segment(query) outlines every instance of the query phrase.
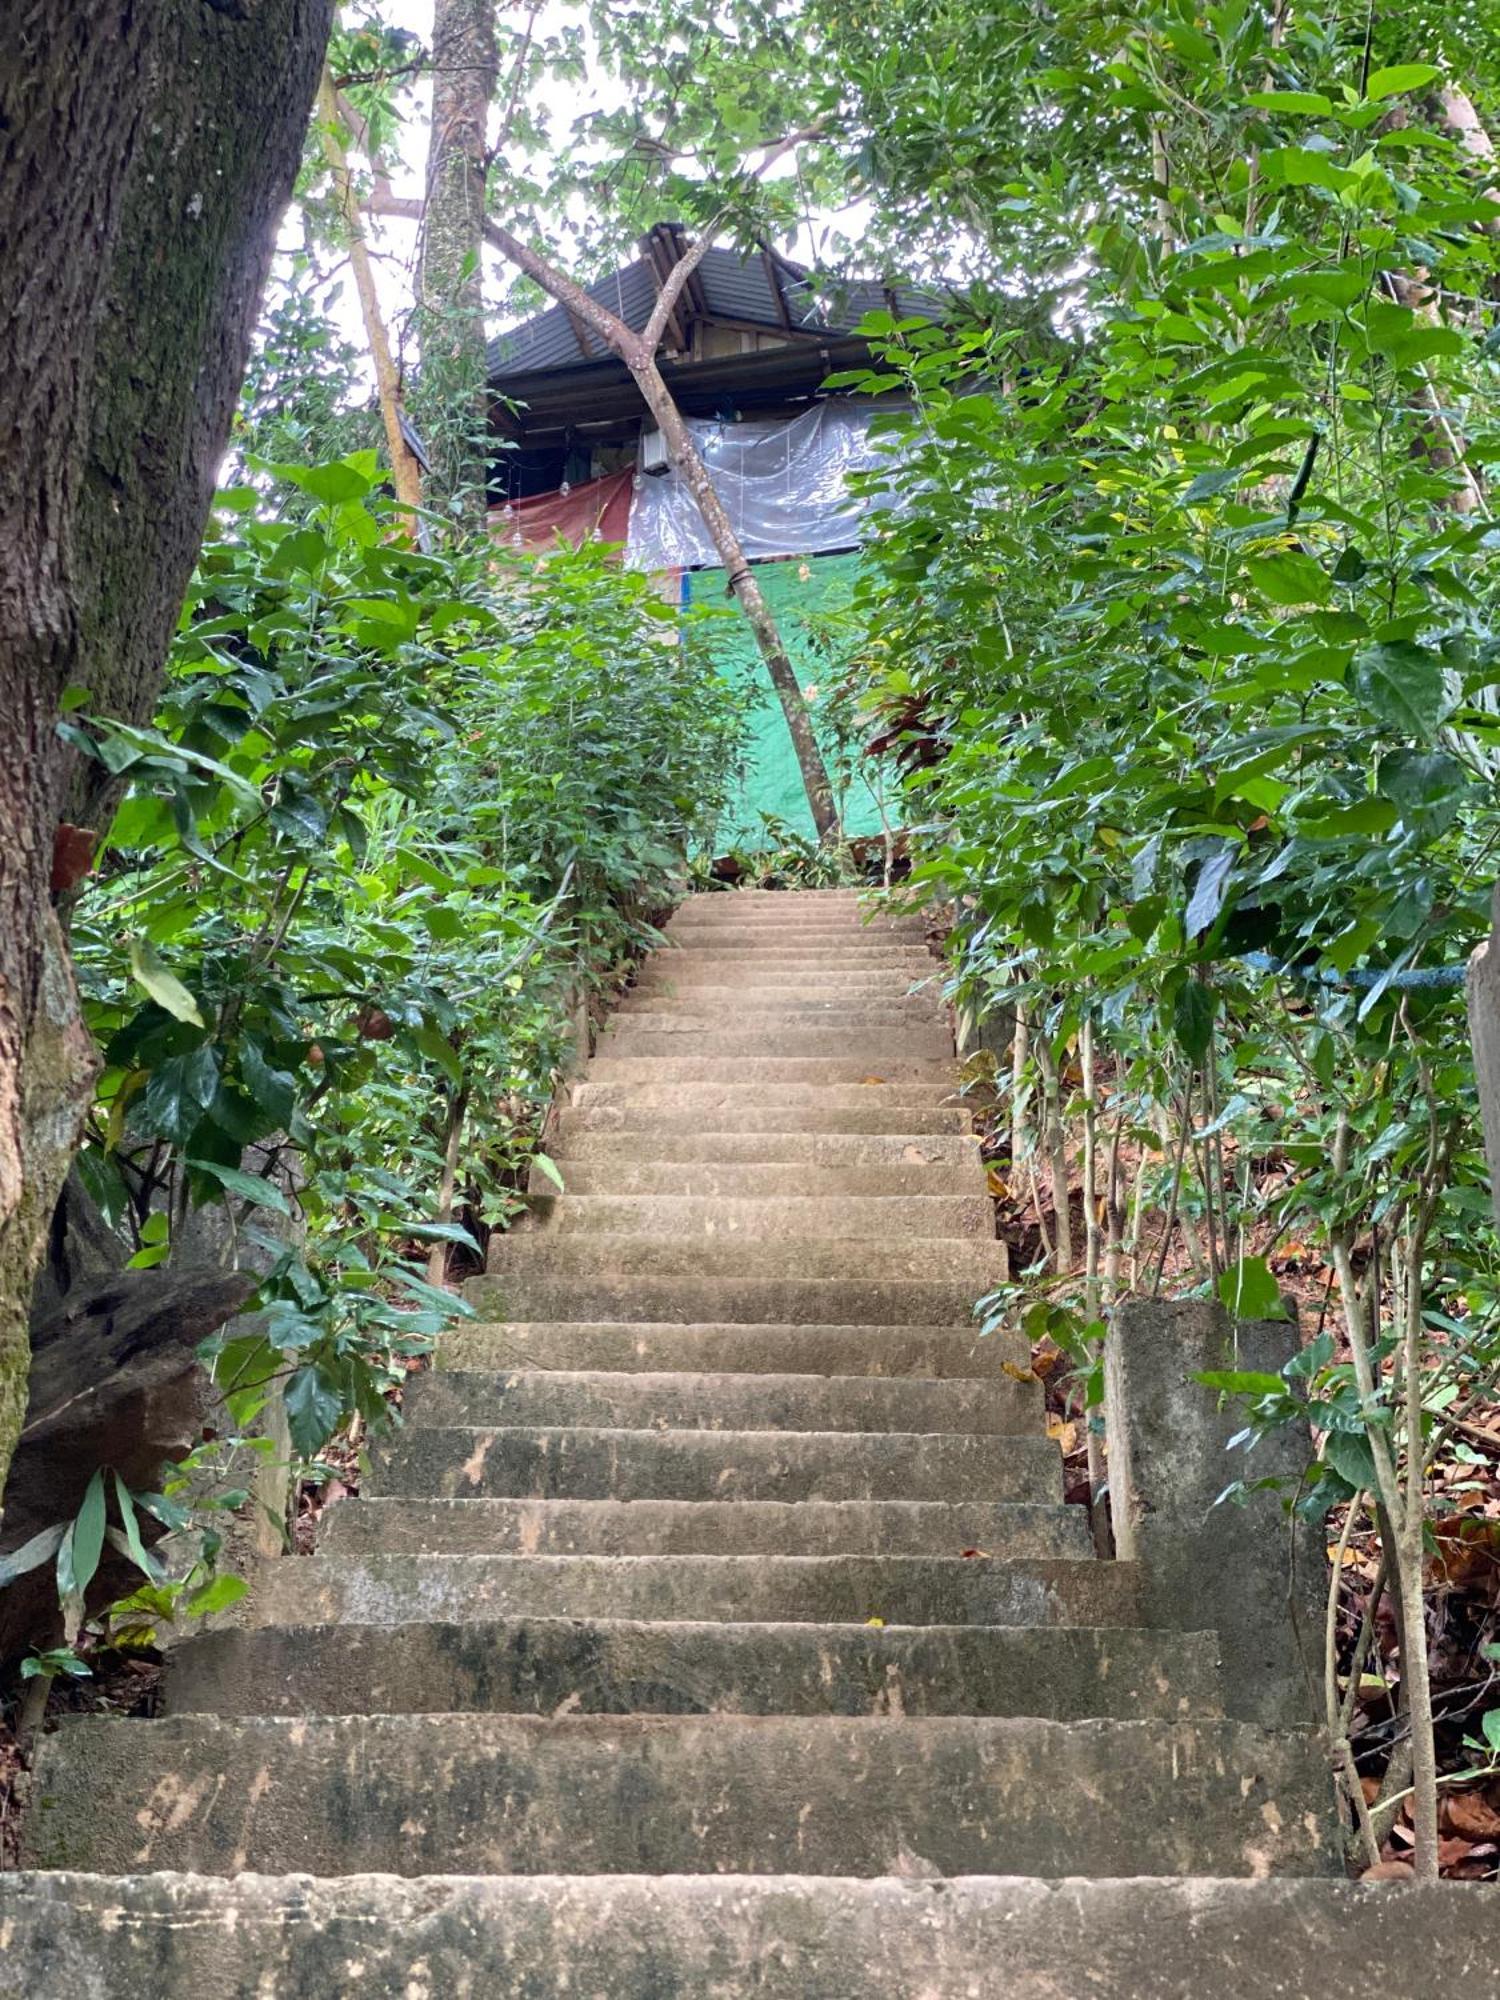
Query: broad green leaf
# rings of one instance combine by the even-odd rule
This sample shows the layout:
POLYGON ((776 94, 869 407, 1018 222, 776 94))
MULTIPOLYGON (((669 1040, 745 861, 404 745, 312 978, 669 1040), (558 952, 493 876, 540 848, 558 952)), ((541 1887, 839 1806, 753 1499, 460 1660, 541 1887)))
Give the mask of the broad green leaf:
POLYGON ((1448 704, 1443 663, 1437 655, 1407 640, 1370 645, 1355 657, 1352 673, 1352 690, 1377 721, 1401 735, 1428 741, 1434 735, 1448 704))
POLYGON ((185 1608, 190 1615, 207 1616, 230 1608, 246 1596, 249 1586, 243 1578, 227 1573, 222 1573, 213 1577, 186 1599, 185 1608))
POLYGON ((316 1365, 304 1365, 293 1372, 286 1382, 283 1394, 292 1444, 302 1458, 312 1458, 331 1435, 343 1415, 342 1398, 316 1365))
POLYGON ((1220 1276, 1218 1288, 1220 1300, 1233 1317, 1244 1320, 1280 1320, 1287 1317, 1279 1283, 1263 1257, 1243 1256, 1220 1276))
POLYGON ((1216 1008, 1216 999, 1213 989, 1199 979, 1187 978, 1179 988, 1172 1009, 1173 1028, 1180 1046, 1191 1061, 1197 1064, 1202 1062, 1211 1046, 1216 1008))
POLYGON ((1423 63, 1410 63, 1381 68, 1372 72, 1366 84, 1365 95, 1370 101, 1379 101, 1425 87, 1441 78, 1442 71, 1434 65, 1423 63))
POLYGON ((1328 1432, 1324 1442, 1324 1458, 1348 1485, 1358 1491, 1372 1492, 1377 1490, 1377 1480, 1372 1450, 1368 1437, 1362 1432, 1332 1430, 1328 1432))
POLYGON ((291 1214, 286 1196, 280 1188, 262 1176, 220 1163, 191 1158, 185 1163, 194 1171, 208 1175, 226 1190, 252 1205, 284 1215, 291 1214))
POLYGON ((164 964, 153 946, 141 936, 133 936, 128 946, 132 976, 156 1003, 174 1018, 203 1028, 205 1024, 196 1000, 187 988, 164 964))
POLYGON ((1331 100, 1320 93, 1295 90, 1269 90, 1250 93, 1248 101, 1257 108, 1292 114, 1323 116, 1330 114, 1333 108, 1331 100))

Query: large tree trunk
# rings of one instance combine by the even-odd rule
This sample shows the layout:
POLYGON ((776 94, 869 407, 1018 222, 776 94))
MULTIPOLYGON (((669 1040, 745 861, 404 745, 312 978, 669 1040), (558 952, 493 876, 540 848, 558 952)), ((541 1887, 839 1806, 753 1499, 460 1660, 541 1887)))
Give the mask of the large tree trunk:
POLYGON ((497 79, 496 0, 435 0, 432 115, 416 291, 421 373, 414 402, 431 469, 430 483, 440 504, 456 505, 468 525, 482 529, 486 510, 487 377, 482 258, 488 164, 487 125, 497 79))
POLYGON ((55 735, 63 690, 86 689, 86 710, 139 722, 149 716, 214 487, 279 215, 290 193, 330 22, 330 0, 18 0, 0 52, 0 1483, 26 1406, 31 1281, 87 1103, 93 1064, 51 895, 58 821, 103 817, 103 787, 55 735))

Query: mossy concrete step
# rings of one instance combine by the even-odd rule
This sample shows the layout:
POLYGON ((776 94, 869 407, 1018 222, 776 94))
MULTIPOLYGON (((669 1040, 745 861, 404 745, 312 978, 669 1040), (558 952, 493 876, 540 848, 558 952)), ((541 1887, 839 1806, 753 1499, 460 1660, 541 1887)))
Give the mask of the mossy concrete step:
POLYGON ((665 1133, 687 1129, 701 1133, 729 1129, 743 1134, 864 1133, 918 1139, 933 1133, 970 1133, 973 1111, 954 1087, 891 1085, 873 1072, 859 1084, 663 1082, 652 1079, 605 1081, 586 1078, 574 1086, 560 1119, 560 1137, 565 1145, 577 1131, 642 1126, 665 1133))
POLYGON ((713 1168, 798 1166, 813 1169, 929 1171, 953 1175, 955 1185, 977 1184, 984 1172, 979 1142, 971 1133, 898 1135, 708 1130, 660 1132, 646 1151, 639 1135, 604 1132, 579 1132, 575 1137, 555 1142, 551 1153, 565 1172, 583 1163, 600 1172, 636 1165, 651 1168, 680 1164, 687 1173, 713 1168))
MULTIPOLYGON (((553 1155, 570 1201, 578 1197, 683 1196, 703 1200, 814 1200, 983 1195, 986 1180, 976 1155, 956 1164, 849 1166, 796 1162, 716 1163, 707 1159, 663 1160, 655 1143, 650 1158, 640 1158, 635 1146, 629 1155, 579 1158, 571 1147, 565 1156, 553 1155)), ((547 1198, 557 1183, 539 1169, 532 1170, 529 1191, 547 1198)), ((992 1233, 992 1210, 987 1222, 992 1233)))
POLYGON ((166 1872, 134 1876, 0 1874, 0 1924, 18 1991, 52 2000, 134 2000, 134 1996, 206 1994, 225 2000, 597 2000, 842 2000, 877 1989, 881 2000, 1103 2000, 1300 2000, 1338 1990, 1346 1967, 1367 1967, 1381 1991, 1421 2000, 1494 1991, 1494 1891, 1464 1882, 1361 1884, 1332 1880, 969 1877, 950 1881, 715 1875, 392 1878, 245 1875, 233 1880, 166 1872))
MULTIPOLYGON (((773 1237, 690 1237, 520 1229, 491 1237, 486 1266, 490 1274, 650 1276, 712 1275, 722 1279, 763 1279, 786 1272, 789 1261, 786 1243, 773 1237)), ((902 1240, 815 1236, 797 1239, 794 1266, 801 1279, 923 1280, 930 1277, 971 1282, 974 1297, 1007 1277, 1006 1247, 997 1241, 961 1237, 902 1240)))
POLYGON ((583 1086, 575 1093, 577 1103, 560 1114, 559 1132, 568 1150, 593 1133, 643 1133, 668 1139, 711 1132, 731 1122, 740 1138, 859 1135, 915 1137, 970 1134, 973 1114, 954 1097, 903 1104, 880 1092, 749 1092, 742 1107, 733 1103, 733 1094, 702 1088, 583 1086))
POLYGON ((1055 1720, 1218 1715, 1217 1638, 1203 1634, 1163 1636, 1128 1628, 868 1627, 808 1624, 674 1623, 584 1618, 476 1621, 462 1612, 454 1620, 392 1625, 316 1625, 207 1633, 188 1639, 169 1655, 165 1700, 167 1714, 267 1715, 481 1712, 534 1714, 1043 1715, 1055 1720))
POLYGON ((577 1430, 557 1427, 455 1428, 404 1431, 377 1452, 371 1490, 388 1495, 716 1500, 777 1499, 1025 1500, 1049 1503, 1061 1499, 1061 1463, 1056 1444, 1042 1436, 1009 1438, 942 1434, 732 1431, 577 1430))
POLYGON ((969 1280, 738 1278, 691 1275, 560 1275, 531 1270, 469 1279, 463 1286, 464 1296, 487 1319, 510 1322, 622 1322, 714 1324, 736 1322, 820 1326, 850 1324, 896 1326, 956 1325, 967 1318, 982 1287, 969 1280))
POLYGON ((649 1554, 960 1556, 972 1548, 1014 1560, 1085 1559, 1091 1552, 1085 1509, 1075 1506, 1018 1503, 875 1501, 818 1502, 541 1500, 380 1498, 363 1496, 331 1507, 320 1526, 319 1550, 345 1554, 490 1554, 627 1556, 649 1554))
POLYGON ((440 1335, 435 1360, 437 1369, 573 1368, 605 1371, 692 1372, 949 1377, 991 1377, 1029 1364, 1029 1348, 1013 1334, 980 1335, 974 1324, 853 1324, 574 1322, 498 1322, 458 1324, 440 1335))
POLYGON ((957 1067, 950 1061, 909 1059, 897 1053, 870 1060, 860 1056, 727 1054, 720 1056, 633 1056, 601 1053, 590 1061, 587 1071, 588 1082, 744 1084, 757 1087, 767 1084, 825 1085, 882 1083, 924 1089, 941 1096, 958 1087, 957 1067))
POLYGON ((731 990, 757 1003, 779 1004, 779 996, 788 990, 809 999, 830 998, 856 1005, 862 998, 884 1005, 918 997, 939 1004, 944 968, 939 961, 870 968, 845 962, 815 964, 749 959, 726 967, 690 954, 670 954, 643 961, 628 992, 629 996, 697 999, 731 990))
POLYGON ((1039 1432, 1044 1424, 1040 1384, 1006 1378, 957 1380, 692 1372, 667 1373, 540 1370, 516 1372, 460 1372, 428 1371, 409 1380, 404 1405, 408 1428, 459 1426, 557 1426, 753 1431, 953 1432, 1000 1435, 1039 1432))
MULTIPOLYGON (((24 1839, 23 1866, 99 1870, 187 1869, 217 1874, 298 1870, 329 1874, 708 1873, 904 1874, 1310 1874, 1333 1869, 1337 1846, 1324 1758, 1309 1735, 1217 1721, 1179 1723, 970 1718, 625 1717, 460 1715, 225 1720, 190 1715, 149 1722, 79 1717, 42 1742, 24 1839)), ((1054 1934, 1053 1952, 1076 1949, 1054 1934)))
POLYGON ((953 1062, 953 1035, 946 1025, 871 1022, 854 1018, 827 1024, 783 1020, 765 1024, 726 1015, 722 1025, 642 1025, 641 1020, 614 1025, 599 1038, 595 1060, 612 1062, 651 1059, 676 1061, 691 1058, 755 1058, 800 1061, 823 1057, 877 1067, 883 1062, 953 1062))
POLYGON ((950 1025, 948 1010, 934 994, 901 992, 838 992, 818 987, 810 992, 801 986, 758 986, 750 993, 742 986, 694 986, 691 992, 663 992, 658 988, 629 987, 614 1007, 609 1021, 615 1029, 692 1019, 707 1027, 722 1021, 726 1015, 759 1025, 770 1020, 799 1020, 803 1022, 837 1022, 841 1020, 877 1020, 883 1024, 914 1022, 950 1025))
POLYGON ((922 925, 889 927, 850 921, 803 921, 794 925, 748 920, 736 923, 695 922, 669 925, 664 935, 669 941, 664 955, 695 951, 768 950, 784 956, 811 950, 857 958, 870 951, 878 953, 906 952, 927 957, 926 933, 922 925))
POLYGON ((268 1564, 246 1602, 243 1625, 404 1625, 425 1620, 480 1622, 524 1617, 841 1624, 1004 1626, 1130 1626, 1138 1616, 1138 1578, 1133 1564, 1100 1561, 1020 1562, 995 1558, 741 1555, 594 1556, 388 1554, 357 1557, 334 1554, 268 1564))
POLYGON ((747 967, 784 976, 825 971, 838 973, 882 971, 912 980, 943 976, 943 964, 923 949, 888 943, 871 943, 856 949, 833 943, 816 942, 803 946, 783 936, 760 945, 717 941, 653 954, 644 964, 658 975, 673 976, 680 970, 712 970, 721 979, 747 967))
POLYGON ((590 1194, 574 1189, 562 1194, 532 1196, 533 1226, 550 1236, 582 1233, 712 1239, 716 1241, 782 1240, 788 1237, 875 1238, 888 1242, 901 1238, 919 1240, 970 1237, 994 1241, 994 1205, 988 1194, 834 1195, 725 1196, 702 1192, 686 1194, 590 1194))

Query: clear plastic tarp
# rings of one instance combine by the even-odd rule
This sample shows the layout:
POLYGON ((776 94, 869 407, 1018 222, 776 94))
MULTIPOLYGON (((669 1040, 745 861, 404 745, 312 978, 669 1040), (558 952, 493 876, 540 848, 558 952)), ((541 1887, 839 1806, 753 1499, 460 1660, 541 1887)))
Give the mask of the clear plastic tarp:
MULTIPOLYGON (((745 421, 689 420, 688 425, 749 560, 853 548, 864 540, 864 523, 875 502, 854 497, 846 484, 851 472, 890 467, 889 451, 870 441, 870 408, 835 399, 820 402, 791 420, 745 421)), ((720 561, 690 492, 675 471, 639 476, 631 510, 626 553, 631 566, 649 570, 711 566, 720 561)))

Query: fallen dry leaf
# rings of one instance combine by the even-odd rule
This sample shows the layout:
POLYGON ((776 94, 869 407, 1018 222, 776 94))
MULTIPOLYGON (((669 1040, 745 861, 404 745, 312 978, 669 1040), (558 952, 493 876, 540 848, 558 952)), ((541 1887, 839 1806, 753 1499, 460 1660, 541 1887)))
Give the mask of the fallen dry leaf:
POLYGON ((1378 1863, 1365 1870, 1359 1879, 1365 1882, 1393 1881, 1414 1879, 1415 1870, 1410 1862, 1390 1860, 1378 1863))
POLYGON ((1448 1792, 1442 1800, 1441 1831, 1472 1841, 1500 1839, 1500 1811, 1492 1801, 1488 1788, 1448 1792))

